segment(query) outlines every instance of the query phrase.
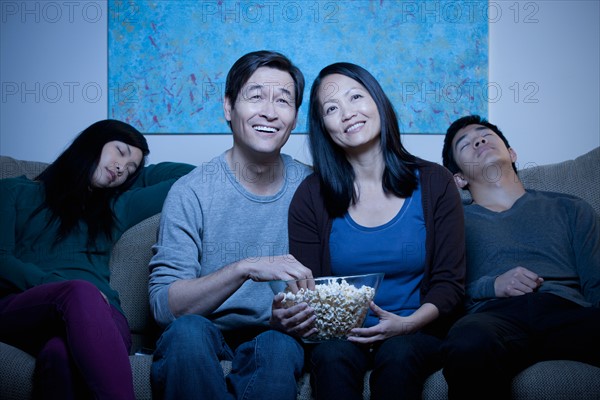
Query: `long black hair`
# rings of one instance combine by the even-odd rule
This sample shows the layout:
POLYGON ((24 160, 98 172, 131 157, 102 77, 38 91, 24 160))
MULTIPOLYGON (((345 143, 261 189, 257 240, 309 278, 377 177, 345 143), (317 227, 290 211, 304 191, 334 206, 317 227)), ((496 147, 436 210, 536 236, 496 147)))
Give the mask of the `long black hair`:
POLYGON ((124 191, 128 189, 140 173, 149 152, 148 144, 144 136, 134 127, 126 123, 116 120, 102 120, 93 124, 81 132, 61 155, 35 179, 43 183, 45 192, 45 202, 38 211, 44 208, 49 209, 51 214, 49 224, 55 221, 59 223, 57 242, 62 240, 83 221, 88 227, 88 246, 92 246, 94 241, 102 232, 108 238, 112 238, 112 230, 114 223, 114 216, 111 206, 111 201, 124 191), (133 174, 129 175, 126 181, 116 188, 92 188, 92 177, 97 167, 104 145, 112 141, 120 141, 137 148, 141 150, 143 155, 142 163, 133 174))
POLYGON ((310 148, 314 169, 320 179, 327 210, 334 217, 342 216, 352 204, 357 202, 357 194, 354 188, 355 173, 342 148, 333 142, 325 127, 318 96, 322 81, 327 75, 338 74, 344 75, 363 85, 377 105, 381 123, 380 143, 385 165, 382 182, 383 189, 386 193, 390 192, 400 197, 409 197, 417 186, 416 167, 416 158, 405 149, 401 142, 397 116, 392 104, 375 78, 365 69, 355 64, 342 62, 329 65, 320 71, 311 88, 308 121, 310 148))

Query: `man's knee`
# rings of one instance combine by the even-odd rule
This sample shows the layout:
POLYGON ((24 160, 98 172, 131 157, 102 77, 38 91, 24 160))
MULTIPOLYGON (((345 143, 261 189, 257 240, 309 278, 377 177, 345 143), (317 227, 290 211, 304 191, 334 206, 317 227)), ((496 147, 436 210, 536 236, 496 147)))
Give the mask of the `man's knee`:
POLYGON ((204 317, 197 315, 185 315, 177 319, 170 323, 162 334, 157 344, 158 348, 166 349, 167 348, 171 351, 177 351, 181 353, 192 352, 197 348, 203 348, 207 345, 213 344, 222 341, 222 337, 217 327, 209 320, 204 317))

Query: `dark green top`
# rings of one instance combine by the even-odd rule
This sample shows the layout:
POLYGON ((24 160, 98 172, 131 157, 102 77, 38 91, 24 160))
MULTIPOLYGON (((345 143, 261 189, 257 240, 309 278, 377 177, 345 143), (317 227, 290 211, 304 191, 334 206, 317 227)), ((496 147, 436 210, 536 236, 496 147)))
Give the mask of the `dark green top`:
POLYGON ((110 303, 121 310, 118 293, 109 286, 109 260, 112 247, 127 229, 147 218, 161 211, 163 202, 172 184, 181 176, 185 175, 193 169, 191 165, 175 163, 162 163, 145 167, 131 189, 119 196, 113 204, 113 210, 116 220, 112 240, 100 234, 95 242, 95 249, 89 249, 87 245, 87 227, 83 222, 63 240, 55 244, 58 225, 56 221, 48 226, 49 214, 47 208, 31 218, 32 214, 44 201, 45 195, 42 183, 28 179, 24 176, 0 180, 0 298, 13 293, 18 293, 38 285, 51 282, 78 279, 89 281, 98 287, 107 297, 110 303))

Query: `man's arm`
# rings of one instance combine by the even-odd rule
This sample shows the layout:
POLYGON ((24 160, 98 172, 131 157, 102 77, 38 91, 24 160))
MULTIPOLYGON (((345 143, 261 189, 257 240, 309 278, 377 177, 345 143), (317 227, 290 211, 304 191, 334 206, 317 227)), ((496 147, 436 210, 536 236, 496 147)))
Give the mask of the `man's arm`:
POLYGON ((581 290, 586 300, 590 302, 595 307, 600 307, 600 218, 594 211, 590 205, 582 200, 578 200, 580 203, 576 210, 575 217, 571 224, 573 231, 573 248, 576 261, 576 269, 580 279, 581 290))
POLYGON ((170 311, 176 317, 187 314, 209 315, 215 310, 249 279, 260 282, 275 280, 288 280, 312 277, 311 271, 301 264, 291 255, 245 259, 225 266, 218 270, 200 278, 193 279, 177 280, 170 285, 168 293, 170 311))
POLYGON ((196 194, 189 187, 189 183, 180 181, 173 186, 166 199, 161 218, 158 240, 153 248, 154 256, 150 263, 151 272, 149 286, 151 308, 155 318, 162 326, 166 325, 181 315, 190 314, 208 315, 216 309, 249 279, 256 281, 266 281, 278 279, 294 279, 312 276, 311 272, 289 255, 246 259, 232 263, 208 274, 203 274, 201 262, 203 245, 202 237, 204 212, 196 194))

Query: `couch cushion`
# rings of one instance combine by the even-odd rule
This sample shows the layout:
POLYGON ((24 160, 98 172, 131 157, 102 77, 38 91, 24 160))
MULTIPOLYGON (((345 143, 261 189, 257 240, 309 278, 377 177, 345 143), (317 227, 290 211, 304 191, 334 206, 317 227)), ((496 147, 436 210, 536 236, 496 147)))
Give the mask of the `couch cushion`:
POLYGON ((537 166, 523 169, 519 172, 519 176, 525 187, 529 189, 565 193, 573 195, 583 199, 590 203, 598 215, 600 215, 600 147, 574 159, 554 164, 537 166))
POLYGON ((512 381, 512 400, 543 399, 562 399, 595 400, 600 399, 600 368, 579 362, 566 360, 553 360, 536 363, 520 373, 512 381))
POLYGON ((35 358, 27 353, 7 344, 0 342, 1 365, 2 365, 0 376, 0 398, 14 400, 27 400, 31 399, 33 384, 32 378, 35 366, 35 358))
MULTIPOLYGON (((156 328, 154 321, 150 314, 148 292, 148 280, 149 274, 148 265, 152 255, 152 247, 156 240, 160 214, 156 214, 131 228, 125 232, 113 248, 110 261, 111 277, 111 286, 119 293, 121 304, 133 334, 147 334, 156 328)), ((136 351, 145 344, 135 342, 132 350, 136 351)))
POLYGON ((31 179, 36 177, 49 165, 46 163, 31 161, 17 160, 11 157, 5 156, 0 156, 0 179, 15 177, 23 175, 31 179))

